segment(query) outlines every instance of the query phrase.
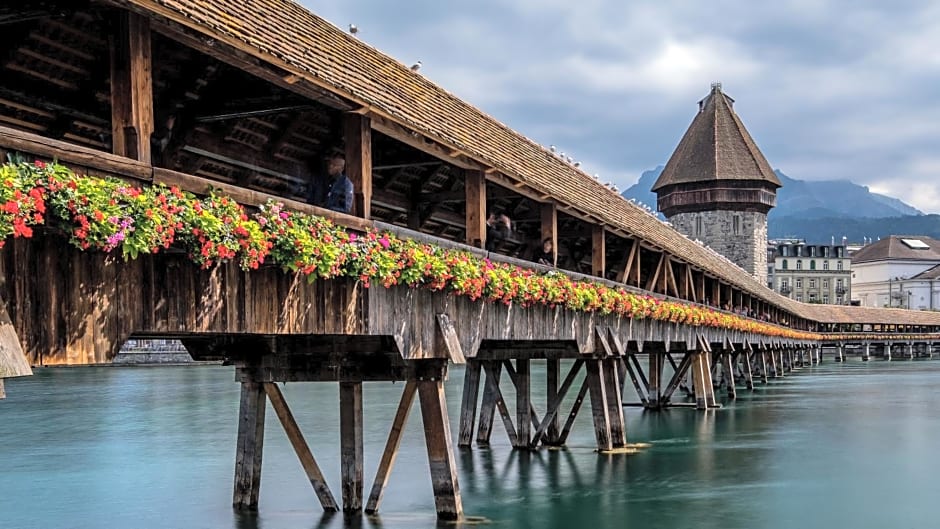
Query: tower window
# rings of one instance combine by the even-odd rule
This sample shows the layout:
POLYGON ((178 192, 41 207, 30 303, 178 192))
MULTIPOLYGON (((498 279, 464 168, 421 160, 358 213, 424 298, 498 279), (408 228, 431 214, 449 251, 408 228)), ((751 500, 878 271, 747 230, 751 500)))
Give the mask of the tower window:
POLYGON ((733 219, 733 235, 740 235, 741 227, 741 217, 738 215, 734 215, 732 221, 733 219))
POLYGON ((702 236, 703 232, 703 222, 702 217, 698 216, 696 217, 695 234, 697 236, 702 236))

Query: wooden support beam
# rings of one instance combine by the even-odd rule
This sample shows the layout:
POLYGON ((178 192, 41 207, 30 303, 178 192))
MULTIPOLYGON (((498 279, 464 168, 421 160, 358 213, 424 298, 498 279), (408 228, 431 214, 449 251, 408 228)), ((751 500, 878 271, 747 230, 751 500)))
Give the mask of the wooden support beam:
POLYGON ((704 410, 708 408, 717 406, 714 395, 714 389, 712 384, 711 371, 709 363, 710 355, 707 351, 697 351, 689 353, 692 357, 692 370, 693 388, 695 393, 696 403, 696 408, 700 410, 704 410))
POLYGON ((753 375, 753 369, 751 361, 751 351, 749 346, 742 352, 744 367, 745 385, 746 389, 750 390, 754 390, 753 375))
POLYGON ((589 385, 587 377, 584 380, 567 418, 559 440, 560 445, 565 443, 576 418, 578 414, 589 389, 589 385))
POLYGON ((673 366, 674 372, 662 396, 662 403, 668 403, 671 399, 671 397, 682 382, 686 375, 692 363, 692 352, 686 352, 683 356, 678 365, 673 366))
POLYGON ((618 273, 616 279, 617 282, 623 282, 628 283, 631 276, 631 272, 633 268, 636 255, 639 244, 637 240, 633 240, 631 243, 624 266, 618 273))
MULTIPOLYGON (((484 380, 483 387, 484 391, 480 408, 480 416, 477 437, 477 445, 489 445, 496 411, 496 393, 491 389, 494 385, 491 385, 488 380, 484 380)), ((489 370, 484 369, 485 378, 495 377, 495 386, 498 388, 501 369, 497 369, 492 375, 489 370)), ((488 361, 481 361, 481 367, 485 367, 488 361)))
POLYGON ((467 169, 465 173, 466 217, 466 243, 475 247, 484 248, 486 240, 486 205, 487 199, 485 175, 483 171, 467 169))
POLYGON ((548 395, 549 400, 545 417, 542 420, 534 436, 534 443, 536 444, 541 440, 544 444, 552 446, 561 446, 564 442, 562 438, 560 429, 556 434, 552 433, 553 424, 558 424, 559 413, 560 407, 576 376, 584 364, 584 360, 576 359, 560 388, 555 392, 550 392, 548 395))
POLYGON ((413 380, 407 380, 402 395, 376 475, 365 510, 368 514, 373 514, 378 511, 385 489, 388 483, 391 471, 398 453, 403 433, 417 390, 417 382, 413 380))
POLYGON ((673 295, 678 298, 682 297, 679 291, 675 274, 673 266, 673 262, 671 258, 667 258, 665 264, 667 274, 666 276, 668 283, 665 288, 667 295, 669 286, 671 286, 673 295))
MULTIPOLYGON (((507 359, 502 361, 502 364, 518 394, 521 381, 520 383, 519 377, 511 361, 507 359)), ((538 414, 529 398, 529 421, 535 429, 539 429, 540 425, 538 418, 538 414)))
POLYGON ((363 437, 362 382, 340 382, 340 440, 343 508, 344 512, 354 513, 362 510, 363 490, 363 437))
POLYGON ((656 291, 656 288, 659 282, 660 276, 663 270, 663 266, 666 259, 666 255, 664 252, 660 254, 660 258, 658 263, 655 268, 652 275, 650 275, 645 290, 652 291, 656 291))
POLYGON ((592 225, 592 275, 603 278, 606 278, 606 245, 605 228, 601 225, 592 225))
MULTIPOLYGON (((515 448, 527 449, 532 447, 531 434, 531 421, 533 417, 531 400, 530 381, 530 359, 518 358, 516 361, 516 374, 515 378, 516 394, 516 439, 515 448)), ((535 428, 538 429, 538 423, 535 428)))
POLYGON ((418 381, 418 389, 425 434, 430 471, 437 515, 439 519, 456 520, 463 516, 463 510, 454 455, 444 389, 444 381, 438 378, 418 381))
POLYGON ((640 401, 644 406, 648 406, 648 399, 646 393, 647 388, 641 385, 634 367, 633 363, 637 362, 634 354, 630 353, 629 355, 622 358, 622 361, 624 365, 625 371, 628 374, 640 401))
POLYGON ((657 409, 661 408, 663 403, 662 398, 662 379, 665 357, 665 353, 649 352, 649 367, 648 398, 649 408, 653 409, 657 409))
POLYGON ((130 12, 119 12, 117 16, 111 47, 111 96, 112 118, 112 150, 116 154, 147 163, 151 163, 151 139, 154 129, 151 34, 149 18, 130 12))
POLYGON ((734 376, 734 363, 733 365, 734 355, 733 351, 728 350, 723 352, 722 356, 723 360, 723 378, 727 386, 726 390, 729 399, 736 399, 736 386, 734 376))
MULTIPOLYGON (((499 412, 512 447, 517 445, 517 438, 516 431, 507 407, 499 387, 499 376, 502 366, 501 362, 486 362, 483 367, 486 374, 486 390, 484 394, 484 405, 487 405, 487 396, 491 397, 492 404, 499 412)), ((480 432, 478 432, 478 444, 488 444, 489 440, 488 432, 485 443, 481 443, 480 438, 484 427, 483 418, 483 411, 481 411, 481 417, 480 432)), ((491 417, 489 427, 491 429, 492 421, 491 417)))
MULTIPOLYGON (((553 404, 560 403, 562 397, 559 392, 560 368, 560 359, 550 358, 546 362, 546 406, 547 410, 552 408, 553 404)), ((557 412, 557 405, 556 412, 546 411, 546 415, 541 422, 539 427, 533 439, 533 444, 537 445, 544 435, 545 443, 554 445, 559 436, 561 427, 560 418, 557 412)))
POLYGON ((601 359, 586 359, 587 374, 586 381, 589 387, 597 450, 611 450, 613 447, 611 435, 611 424, 607 399, 606 380, 604 374, 604 367, 601 359))
POLYGON ((362 115, 349 113, 345 115, 345 147, 347 176, 352 182, 354 190, 354 196, 352 214, 366 219, 371 218, 372 191, 372 139, 370 118, 362 115))
POLYGON ((458 446, 463 447, 469 447, 471 444, 475 424, 481 372, 481 365, 479 360, 473 359, 468 359, 465 370, 462 401, 461 405, 460 426, 458 438, 458 446))
POLYGON ((552 267, 557 263, 558 237, 557 208, 554 203, 541 203, 541 218, 540 231, 541 237, 539 242, 540 246, 545 239, 550 239, 552 243, 552 267))
POLYGON ((603 368, 604 386, 606 393, 606 399, 610 431, 610 442, 613 447, 624 447, 626 443, 626 427, 623 413, 622 388, 618 366, 620 359, 616 357, 611 357, 599 361, 603 368))
POLYGON ((288 406, 280 389, 276 383, 266 382, 263 387, 282 426, 322 506, 325 511, 338 511, 339 508, 330 490, 325 478, 288 406))
POLYGON ((252 382, 242 382, 241 389, 235 467, 235 476, 233 498, 233 507, 237 509, 257 510, 260 487, 264 431, 265 409, 265 393, 260 383, 252 382))

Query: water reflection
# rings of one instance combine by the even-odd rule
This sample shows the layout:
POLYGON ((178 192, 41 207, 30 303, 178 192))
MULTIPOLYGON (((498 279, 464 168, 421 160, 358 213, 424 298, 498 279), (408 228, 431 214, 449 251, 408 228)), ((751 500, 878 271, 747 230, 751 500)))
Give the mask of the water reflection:
MULTIPOLYGON (((651 442, 652 446, 635 454, 597 455, 589 412, 578 418, 566 450, 512 451, 497 420, 490 449, 458 450, 457 463, 465 510, 493 527, 720 527, 933 527, 932 497, 940 462, 933 447, 940 434, 940 411, 928 397, 940 381, 940 362, 827 364, 740 395, 739 399, 707 414, 681 408, 655 413, 627 407, 625 414, 629 442, 651 442), (875 491, 879 501, 858 501, 875 491)), ((188 368, 38 370, 34 378, 9 381, 9 400, 0 404, 0 526, 22 529, 57 527, 94 528, 230 527, 240 529, 456 527, 435 519, 420 417, 412 415, 379 517, 323 514, 282 431, 273 420, 267 428, 259 513, 234 513, 230 507, 238 389, 228 368, 192 367, 188 368)), ((336 390, 334 385, 289 384, 284 392, 334 492, 339 490, 339 474, 336 390)), ((402 386, 374 384, 365 389, 366 489, 370 485, 402 386)), ((458 369, 448 383, 448 408, 456 426, 462 378, 458 369)), ((544 395, 535 394, 534 402, 544 404, 544 395)))

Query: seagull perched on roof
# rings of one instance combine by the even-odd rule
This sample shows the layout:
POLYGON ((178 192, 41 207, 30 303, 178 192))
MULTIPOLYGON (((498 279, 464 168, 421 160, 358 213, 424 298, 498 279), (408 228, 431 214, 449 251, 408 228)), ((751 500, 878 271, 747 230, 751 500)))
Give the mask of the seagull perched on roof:
POLYGON ((357 26, 354 24, 349 24, 349 28, 348 29, 351 34, 355 35, 357 34, 359 30, 357 26))
POLYGON ((416 72, 418 72, 422 66, 422 62, 419 60, 414 64, 410 67, 411 71, 416 72))

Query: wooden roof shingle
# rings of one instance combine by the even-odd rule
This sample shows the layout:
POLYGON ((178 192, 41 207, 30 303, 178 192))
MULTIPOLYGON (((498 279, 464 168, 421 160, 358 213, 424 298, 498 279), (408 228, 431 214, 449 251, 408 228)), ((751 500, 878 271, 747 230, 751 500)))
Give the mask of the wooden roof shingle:
MULTIPOLYGON (((162 22, 178 25, 225 44, 325 89, 363 108, 367 113, 402 125, 494 169, 513 180, 559 202, 561 210, 579 212, 614 231, 627 232, 684 260, 750 295, 756 296, 806 319, 816 319, 816 307, 785 298, 711 250, 693 242, 582 171, 559 159, 553 153, 416 73, 409 67, 340 29, 290 0, 105 0, 162 22)), ((729 126, 741 130, 741 142, 769 183, 779 183, 760 153, 732 111, 729 126)), ((940 314, 934 323, 940 325, 940 314)))
POLYGON ((654 192, 671 185, 712 182, 723 180, 739 180, 762 181, 777 187, 781 187, 780 181, 733 109, 733 100, 722 91, 720 84, 716 83, 707 97, 699 102, 700 110, 652 188, 654 192))

